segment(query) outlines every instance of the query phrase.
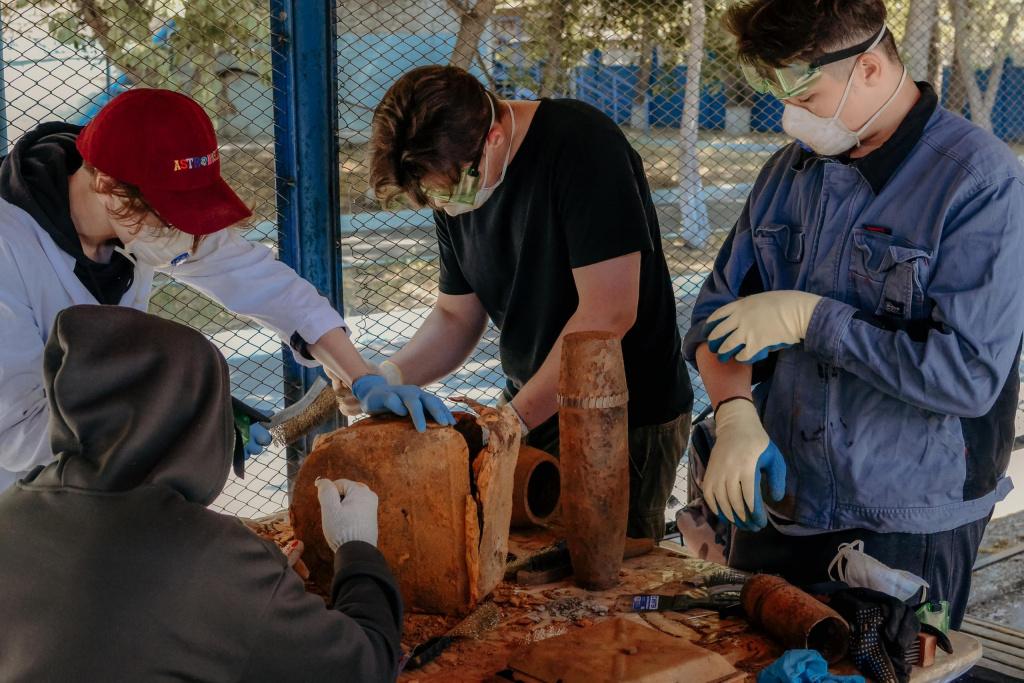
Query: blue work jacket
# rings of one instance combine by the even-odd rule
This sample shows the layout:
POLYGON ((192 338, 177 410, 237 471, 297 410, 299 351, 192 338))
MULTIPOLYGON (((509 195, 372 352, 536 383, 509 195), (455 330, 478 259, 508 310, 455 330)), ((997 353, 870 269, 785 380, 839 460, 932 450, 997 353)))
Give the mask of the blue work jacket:
POLYGON ((873 165, 813 155, 796 143, 781 149, 764 167, 697 300, 683 350, 690 363, 706 338, 705 321, 720 307, 751 291, 800 290, 824 296, 813 314, 804 344, 773 353, 771 375, 754 389, 765 430, 784 455, 788 467, 787 496, 775 510, 802 525, 819 529, 863 528, 875 531, 925 533, 947 530, 984 517, 1013 487, 1005 476, 1019 384, 1016 367, 1024 325, 1024 169, 1005 144, 963 118, 934 105, 934 92, 925 84, 933 104, 914 132, 902 127, 895 139, 864 159, 879 155, 873 165), (892 166, 879 172, 878 162, 892 166))

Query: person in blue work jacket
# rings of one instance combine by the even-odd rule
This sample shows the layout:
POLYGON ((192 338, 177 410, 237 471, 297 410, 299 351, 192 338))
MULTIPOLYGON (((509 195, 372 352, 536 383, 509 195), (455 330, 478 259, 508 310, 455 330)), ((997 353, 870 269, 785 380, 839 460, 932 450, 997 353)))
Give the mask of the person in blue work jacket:
POLYGON ((910 80, 887 27, 884 0, 748 0, 732 7, 725 17, 749 83, 785 102, 784 129, 798 141, 778 151, 764 167, 697 300, 683 354, 699 368, 714 409, 717 436, 702 481, 703 498, 712 511, 734 524, 728 560, 735 568, 777 572, 800 584, 827 580, 829 564, 841 544, 861 540, 866 555, 927 580, 931 599, 948 602, 953 628, 960 624, 968 598, 972 565, 992 508, 1012 487, 1005 475, 1013 436, 1024 309, 1020 288, 1024 264, 1024 170, 1008 148, 991 134, 939 106, 933 87, 910 80))

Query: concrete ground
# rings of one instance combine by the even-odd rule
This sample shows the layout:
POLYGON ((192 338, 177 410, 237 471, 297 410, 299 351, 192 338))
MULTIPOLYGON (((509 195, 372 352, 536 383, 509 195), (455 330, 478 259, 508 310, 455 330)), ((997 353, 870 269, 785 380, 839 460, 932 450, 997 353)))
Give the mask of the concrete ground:
MULTIPOLYGON (((1023 553, 976 571, 974 575, 971 596, 968 609, 970 615, 1024 630, 1024 553, 1023 553)), ((993 518, 986 531, 979 554, 980 560, 1024 543, 1024 451, 1017 451, 1011 459, 1010 474, 1018 485, 1018 489, 996 507, 993 518)))

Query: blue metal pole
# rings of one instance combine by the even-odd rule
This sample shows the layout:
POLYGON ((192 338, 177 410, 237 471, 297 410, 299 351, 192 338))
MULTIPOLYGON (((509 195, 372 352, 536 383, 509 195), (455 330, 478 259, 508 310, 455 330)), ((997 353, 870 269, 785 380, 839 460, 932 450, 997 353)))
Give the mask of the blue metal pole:
MULTIPOLYGON (((340 245, 339 186, 337 155, 337 108, 335 54, 335 13, 333 0, 270 0, 276 160, 280 258, 316 287, 339 310, 343 310, 343 298, 340 245)), ((293 403, 306 392, 320 372, 299 366, 286 348, 284 370, 285 404, 293 403)), ((289 448, 289 482, 293 479, 305 449, 289 448)))

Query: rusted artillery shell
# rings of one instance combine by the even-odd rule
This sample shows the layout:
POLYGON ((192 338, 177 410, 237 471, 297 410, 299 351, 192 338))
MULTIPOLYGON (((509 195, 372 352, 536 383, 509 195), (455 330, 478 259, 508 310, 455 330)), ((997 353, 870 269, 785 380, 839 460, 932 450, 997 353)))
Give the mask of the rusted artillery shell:
POLYGON ((290 515, 296 537, 305 544, 304 558, 318 592, 329 595, 334 558, 323 536, 315 478, 348 479, 365 483, 378 495, 379 548, 397 578, 407 610, 443 614, 466 614, 489 593, 503 576, 511 511, 511 487, 520 428, 515 419, 494 412, 478 419, 489 428, 489 443, 478 455, 470 452, 466 441, 481 442, 480 426, 463 416, 457 429, 430 425, 425 433, 418 433, 407 418, 370 418, 320 438, 296 477, 290 515))
POLYGON ((628 393, 620 342, 614 334, 603 332, 581 332, 567 335, 563 340, 559 384, 559 415, 562 515, 576 582, 582 587, 593 590, 605 590, 617 584, 622 560, 627 522, 629 486, 628 471, 628 393))
POLYGON ((847 651, 850 637, 850 626, 837 612, 781 578, 768 575, 756 575, 748 580, 742 589, 741 600, 745 611, 752 622, 760 626, 788 649, 815 649, 830 663, 835 663, 844 657, 847 651))
POLYGON ((518 528, 543 525, 554 515, 558 508, 560 493, 560 469, 559 462, 546 452, 521 444, 518 456, 514 479, 512 505, 512 528, 518 528))

